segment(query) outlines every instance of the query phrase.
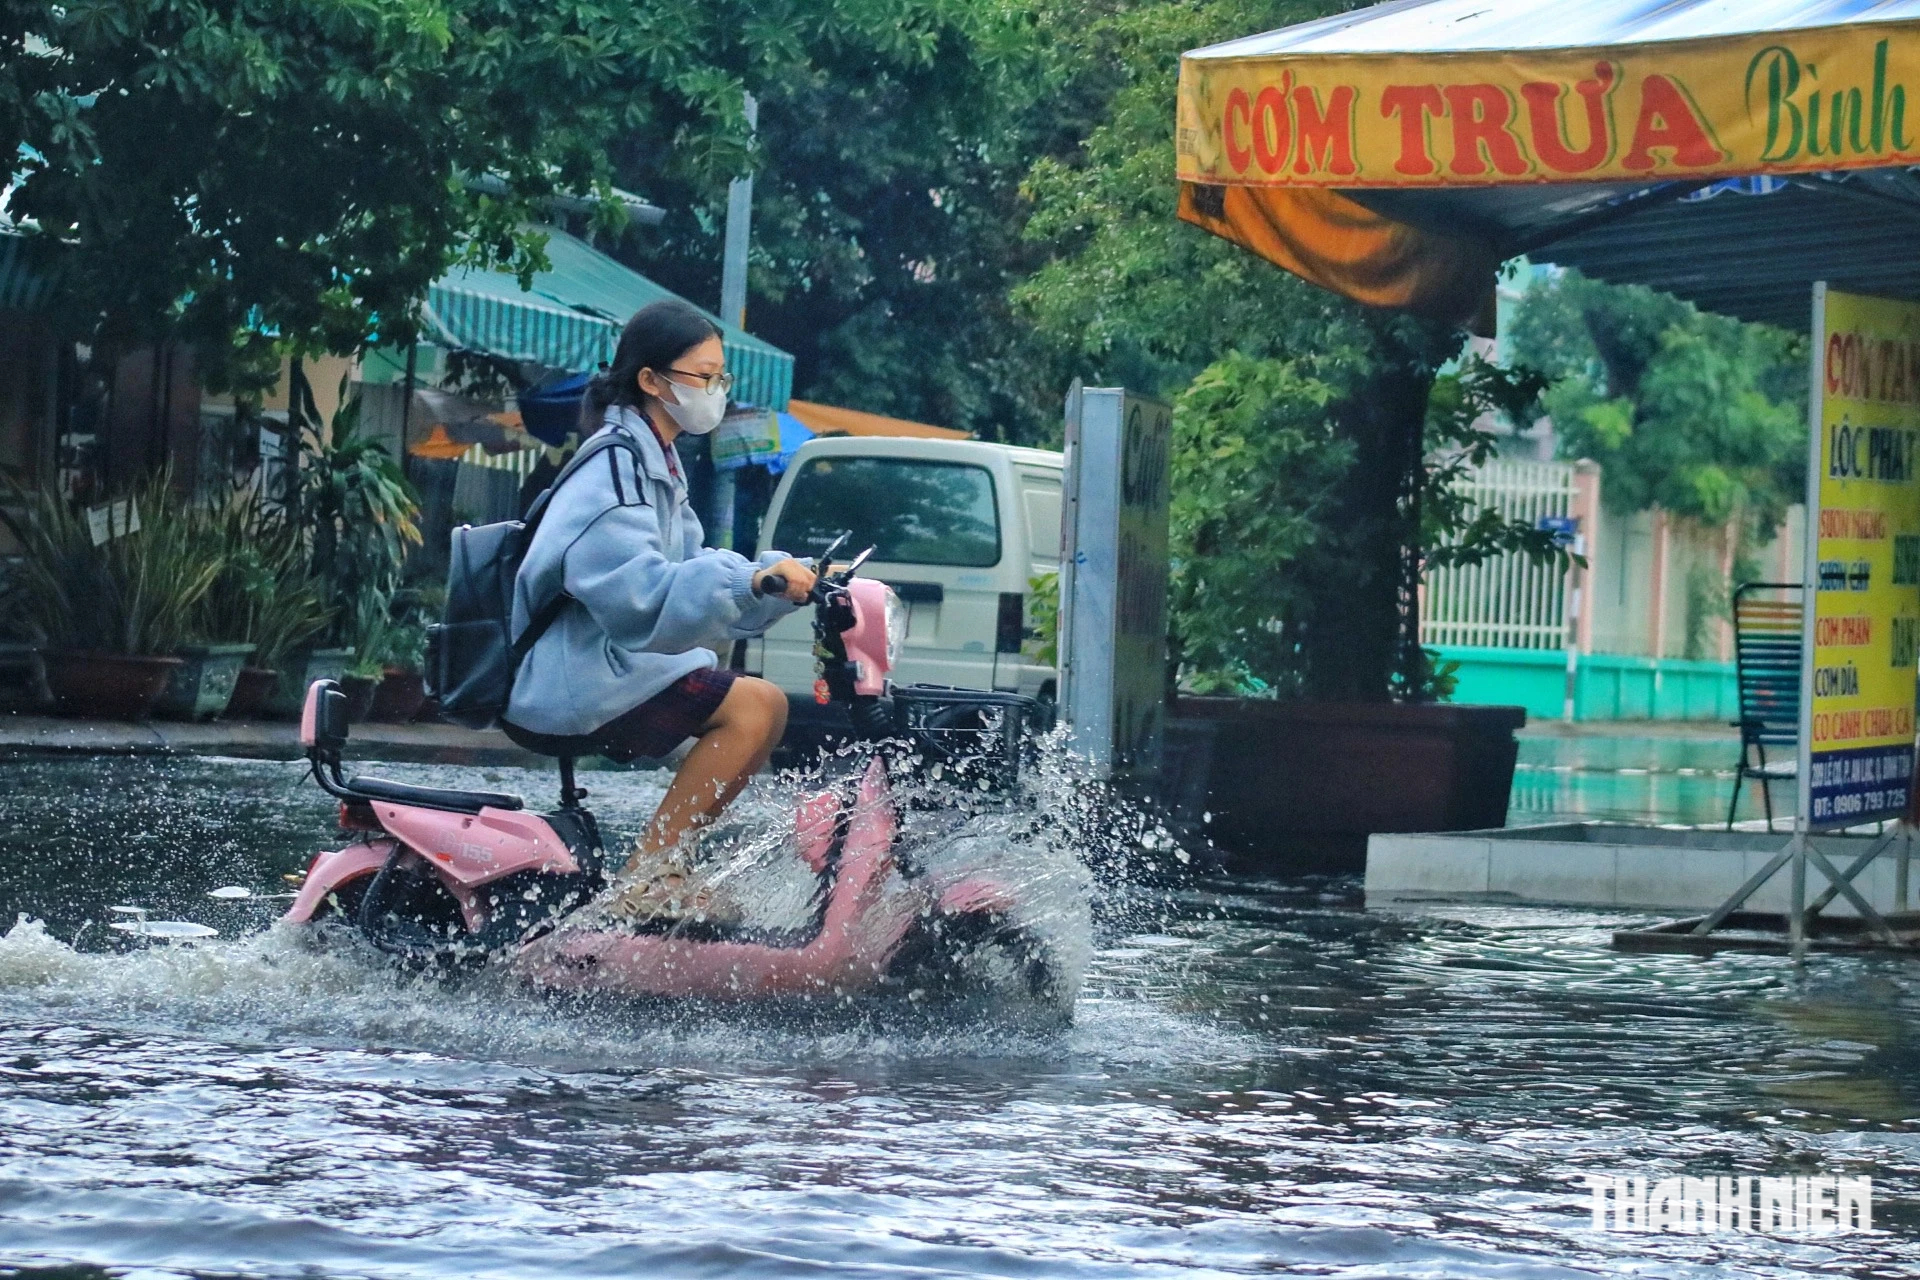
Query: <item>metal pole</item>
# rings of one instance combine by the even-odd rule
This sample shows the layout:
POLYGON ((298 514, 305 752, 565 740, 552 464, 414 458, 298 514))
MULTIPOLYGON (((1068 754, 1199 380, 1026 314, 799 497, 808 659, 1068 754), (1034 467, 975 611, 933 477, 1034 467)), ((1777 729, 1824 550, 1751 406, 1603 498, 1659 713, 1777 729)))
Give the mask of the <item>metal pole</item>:
POLYGON ((1908 911, 1909 893, 1909 869, 1913 840, 1913 828, 1903 820, 1901 824, 1902 837, 1895 870, 1895 896, 1894 911, 1904 914, 1908 911))
POLYGON ((1820 473, 1823 451, 1823 357, 1821 336, 1825 331, 1826 283, 1815 282, 1811 290, 1809 429, 1805 536, 1802 551, 1801 574, 1803 600, 1800 709, 1796 748, 1796 809, 1789 925, 1790 948, 1796 961, 1804 958, 1806 947, 1806 850, 1813 829, 1812 794, 1812 702, 1818 604, 1817 557, 1821 486, 1820 473))
POLYGON ((1792 955, 1797 960, 1804 958, 1806 950, 1806 873, 1807 867, 1806 846, 1809 838, 1803 828, 1796 832, 1791 851, 1791 884, 1789 918, 1789 938, 1792 955))
MULTIPOLYGON (((1574 722, 1576 714, 1577 671, 1579 640, 1579 629, 1585 571, 1574 565, 1569 565, 1564 581, 1566 585, 1565 683, 1564 687, 1563 720, 1569 724, 1574 722)), ((1585 534, 1575 533, 1572 551, 1576 555, 1585 555, 1585 534)))
POLYGON ((1073 638, 1075 621, 1073 603, 1076 591, 1078 511, 1080 464, 1080 440, 1084 390, 1081 380, 1076 377, 1069 386, 1064 408, 1063 437, 1064 464, 1060 566, 1057 581, 1058 600, 1055 626, 1056 634, 1057 704, 1065 718, 1071 715, 1075 661, 1073 638))
MULTIPOLYGON (((723 321, 737 328, 744 328, 747 297, 747 264, 750 238, 753 180, 751 172, 734 179, 730 184, 725 232, 720 312, 723 321)), ((744 95, 744 112, 750 131, 757 130, 757 101, 750 92, 744 95)))

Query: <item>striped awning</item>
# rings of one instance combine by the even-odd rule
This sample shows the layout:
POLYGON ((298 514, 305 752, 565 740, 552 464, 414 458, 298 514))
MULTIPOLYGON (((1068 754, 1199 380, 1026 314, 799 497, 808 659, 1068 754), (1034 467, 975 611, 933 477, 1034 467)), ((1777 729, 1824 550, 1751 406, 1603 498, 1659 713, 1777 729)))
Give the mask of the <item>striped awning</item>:
MULTIPOLYGON (((458 268, 431 286, 423 314, 426 338, 438 344, 571 371, 591 371, 612 357, 621 327, 641 306, 677 295, 565 232, 546 227, 549 270, 537 274, 524 292, 512 274, 458 268)), ((736 380, 734 396, 739 401, 777 410, 787 407, 792 387, 793 356, 708 314, 722 334, 728 365, 736 380)))
POLYGON ((36 310, 48 301, 54 286, 54 273, 46 269, 39 247, 17 233, 6 231, 0 233, 0 308, 23 310, 36 310))

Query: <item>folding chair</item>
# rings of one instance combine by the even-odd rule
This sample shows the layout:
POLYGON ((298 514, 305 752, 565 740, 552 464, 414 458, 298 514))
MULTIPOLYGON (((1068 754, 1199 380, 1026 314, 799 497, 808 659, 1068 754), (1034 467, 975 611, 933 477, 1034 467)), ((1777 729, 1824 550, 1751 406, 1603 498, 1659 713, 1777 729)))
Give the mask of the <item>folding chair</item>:
POLYGON ((1733 828, 1741 786, 1749 778, 1760 784, 1769 832, 1774 824, 1770 783, 1797 777, 1797 752, 1788 760, 1768 762, 1767 747, 1797 748, 1799 732, 1803 649, 1803 587, 1799 584, 1743 583, 1733 593, 1739 719, 1732 724, 1741 731, 1741 751, 1726 827, 1733 828))

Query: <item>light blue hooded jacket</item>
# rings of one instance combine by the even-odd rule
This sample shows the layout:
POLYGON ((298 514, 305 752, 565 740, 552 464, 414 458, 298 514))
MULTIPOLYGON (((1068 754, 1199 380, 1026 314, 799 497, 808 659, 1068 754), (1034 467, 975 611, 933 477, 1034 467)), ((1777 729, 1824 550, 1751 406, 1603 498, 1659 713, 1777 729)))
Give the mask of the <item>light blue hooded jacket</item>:
POLYGON ((600 432, 621 431, 636 445, 639 463, 627 449, 609 448, 587 462, 554 493, 516 577, 512 625, 517 635, 541 606, 563 590, 571 599, 518 668, 505 719, 521 729, 548 735, 586 735, 651 698, 692 671, 717 665, 715 649, 759 634, 795 607, 780 597, 757 597, 751 589, 752 574, 785 554, 769 550, 755 563, 732 551, 703 548, 703 527, 687 504, 686 483, 670 464, 655 433, 635 409, 615 405, 600 432))

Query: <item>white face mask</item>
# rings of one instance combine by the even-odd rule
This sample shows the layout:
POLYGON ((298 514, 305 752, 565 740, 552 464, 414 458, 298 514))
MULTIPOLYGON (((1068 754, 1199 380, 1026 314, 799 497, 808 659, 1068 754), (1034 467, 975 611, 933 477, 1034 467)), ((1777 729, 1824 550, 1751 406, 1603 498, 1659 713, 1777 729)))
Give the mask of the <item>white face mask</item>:
POLYGON ((663 407, 681 431, 694 436, 703 436, 715 430, 724 416, 729 394, 717 382, 703 389, 694 389, 678 383, 669 383, 679 403, 662 398, 663 407))

